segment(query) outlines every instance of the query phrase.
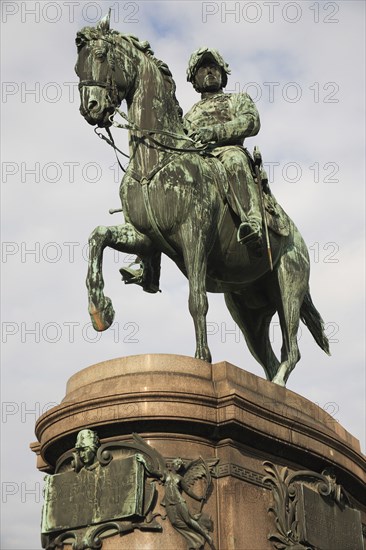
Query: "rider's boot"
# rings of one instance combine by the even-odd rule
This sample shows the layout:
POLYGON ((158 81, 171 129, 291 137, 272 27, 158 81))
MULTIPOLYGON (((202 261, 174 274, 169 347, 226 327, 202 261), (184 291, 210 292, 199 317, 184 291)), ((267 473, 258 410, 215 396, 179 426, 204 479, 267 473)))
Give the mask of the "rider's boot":
POLYGON ((160 292, 159 286, 161 253, 157 252, 152 255, 143 259, 136 257, 135 261, 130 264, 125 268, 120 268, 120 272, 122 276, 122 280, 127 284, 136 284, 142 287, 145 292, 152 293, 160 292), (139 266, 137 269, 132 266, 139 266))
POLYGON ((141 263, 143 271, 142 278, 142 286, 144 291, 150 293, 154 293, 161 292, 159 287, 161 266, 161 252, 154 252, 153 254, 143 258, 141 263))
POLYGON ((241 221, 237 233, 237 239, 240 244, 247 245, 254 254, 258 256, 262 254, 264 249, 263 247, 262 218, 259 200, 259 197, 255 182, 247 178, 245 206, 245 212, 243 205, 239 204, 238 207, 238 211, 241 221))

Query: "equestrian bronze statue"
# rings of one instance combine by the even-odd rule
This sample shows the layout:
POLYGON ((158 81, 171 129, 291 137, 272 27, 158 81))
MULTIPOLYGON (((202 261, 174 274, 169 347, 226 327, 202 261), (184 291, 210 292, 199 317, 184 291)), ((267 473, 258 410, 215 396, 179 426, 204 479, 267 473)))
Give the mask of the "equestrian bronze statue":
POLYGON ((114 312, 110 298, 104 295, 102 270, 103 250, 107 247, 138 256, 141 266, 134 279, 133 270, 121 270, 126 282, 138 282, 148 293, 159 290, 160 258, 162 252, 171 258, 189 281, 189 310, 194 322, 196 338, 195 357, 210 362, 211 356, 207 341, 206 316, 208 308, 207 292, 224 293, 227 308, 244 335, 251 353, 263 367, 269 380, 284 386, 300 357, 297 340, 300 319, 306 324, 319 346, 329 354, 329 347, 322 320, 311 299, 309 289, 309 258, 306 246, 295 225, 276 201, 269 188, 259 151, 252 157, 243 146, 243 139, 259 131, 259 115, 248 94, 225 94, 222 89, 226 85, 228 67, 216 50, 206 48, 193 53, 188 70, 188 78, 201 93, 201 99, 184 118, 175 95, 175 84, 167 64, 155 58, 148 42, 141 42, 134 36, 111 30, 108 16, 95 27, 86 27, 77 33, 78 60, 76 64, 81 102, 80 112, 90 125, 109 129, 112 124, 129 130, 129 164, 120 186, 120 195, 125 223, 112 226, 97 226, 89 238, 90 254, 87 281, 90 313, 94 328, 99 331, 107 329, 113 322, 114 312), (280 360, 274 355, 269 336, 270 321, 276 312, 279 316, 283 340, 280 360), (118 109, 123 99, 128 105, 127 117, 118 109), (118 112, 128 120, 122 124, 116 122, 118 112))

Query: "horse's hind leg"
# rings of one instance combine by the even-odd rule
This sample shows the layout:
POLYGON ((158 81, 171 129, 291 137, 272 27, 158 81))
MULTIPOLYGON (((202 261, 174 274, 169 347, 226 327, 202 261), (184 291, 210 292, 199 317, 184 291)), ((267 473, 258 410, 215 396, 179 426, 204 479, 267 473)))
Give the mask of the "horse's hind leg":
POLYGON ((275 375, 280 364, 273 351, 269 336, 269 329, 271 320, 275 312, 275 308, 269 305, 255 308, 249 308, 246 303, 245 296, 234 293, 225 293, 225 301, 232 317, 241 330, 246 340, 249 349, 252 354, 264 369, 268 380, 272 380, 275 375))
POLYGON ((289 376, 292 371, 301 357, 301 356, 298 346, 297 337, 300 315, 300 307, 301 305, 297 299, 292 297, 292 303, 284 305, 283 312, 279 311, 279 315, 283 338, 283 343, 281 351, 281 363, 275 376, 273 382, 282 386, 285 386, 289 376))
POLYGON ((300 311, 303 300, 308 287, 308 276, 309 270, 307 262, 297 254, 297 266, 294 265, 294 259, 290 254, 282 256, 277 272, 279 288, 277 308, 283 337, 283 343, 281 351, 281 363, 275 376, 273 382, 284 387, 290 374, 300 359, 301 355, 298 347, 297 336, 300 318, 300 311))
POLYGON ((113 322, 114 316, 114 312, 111 300, 105 296, 103 291, 104 285, 104 281, 102 272, 103 254, 105 248, 110 247, 121 252, 145 255, 151 254, 152 245, 149 239, 136 231, 134 227, 130 224, 126 224, 113 226, 99 226, 94 229, 89 238, 89 262, 86 283, 88 291, 89 303, 89 311, 94 329, 98 331, 103 331, 110 327, 113 322))

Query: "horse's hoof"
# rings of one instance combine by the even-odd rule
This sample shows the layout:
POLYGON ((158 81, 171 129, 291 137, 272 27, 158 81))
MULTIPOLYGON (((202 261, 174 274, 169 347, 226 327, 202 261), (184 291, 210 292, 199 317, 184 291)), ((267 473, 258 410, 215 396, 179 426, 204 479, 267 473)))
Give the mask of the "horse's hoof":
POLYGON ((201 353, 197 351, 195 355, 195 358, 198 359, 205 361, 209 363, 212 363, 212 359, 210 351, 208 349, 204 352, 201 352, 201 353))
POLYGON ((283 380, 282 376, 278 376, 276 375, 272 380, 272 382, 280 386, 285 387, 286 385, 285 381, 283 380))
POLYGON ((106 297, 104 299, 102 308, 98 309, 93 302, 90 302, 89 307, 89 313, 91 318, 92 324, 94 329, 99 332, 107 330, 111 326, 113 322, 115 313, 110 298, 106 297))

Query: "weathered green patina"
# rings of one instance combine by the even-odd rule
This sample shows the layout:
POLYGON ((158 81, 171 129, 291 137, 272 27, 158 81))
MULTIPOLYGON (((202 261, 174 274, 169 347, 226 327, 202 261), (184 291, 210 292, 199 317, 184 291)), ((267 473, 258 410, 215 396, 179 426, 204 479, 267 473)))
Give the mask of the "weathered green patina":
MULTIPOLYGON (((262 238, 262 227, 252 227, 250 217, 258 218, 258 206, 249 204, 257 183, 249 169, 245 170, 249 202, 240 209, 240 201, 230 198, 230 191, 236 188, 230 180, 230 173, 211 146, 201 143, 218 137, 220 128, 214 128, 215 134, 207 136, 196 127, 191 135, 202 140, 197 142, 186 136, 182 120, 182 113, 175 96, 175 85, 168 67, 155 58, 148 43, 110 29, 109 19, 105 18, 96 28, 86 27, 77 34, 78 57, 76 71, 80 79, 81 113, 90 124, 105 127, 110 126, 113 113, 124 98, 128 104, 130 162, 119 189, 125 220, 124 224, 106 227, 98 226, 89 237, 90 255, 87 282, 89 297, 89 310, 95 330, 105 330, 113 323, 114 313, 111 301, 103 292, 102 260, 104 247, 110 247, 125 253, 135 253, 142 259, 145 267, 142 284, 146 290, 157 289, 160 271, 160 254, 164 253, 170 257, 189 280, 189 309, 194 321, 196 336, 196 357, 208 361, 212 359, 207 342, 206 317, 208 307, 207 292, 223 292, 228 309, 245 336, 249 349, 264 369, 269 380, 284 385, 300 357, 297 341, 297 334, 300 318, 308 327, 320 347, 329 352, 322 319, 312 303, 309 290, 309 259, 306 245, 294 224, 277 203, 263 179, 273 270, 266 254, 253 250, 251 243, 239 244, 237 233, 243 220, 248 221, 256 236, 262 238), (281 361, 275 356, 269 338, 270 322, 276 311, 279 315, 283 337, 281 361)), ((247 155, 245 166, 254 168, 254 164, 247 155)), ((224 101, 232 101, 220 93, 224 101)))
POLYGON ((240 219, 237 237, 241 244, 250 244, 251 249, 257 250, 259 255, 262 242, 262 220, 258 190, 260 186, 253 179, 253 161, 243 147, 245 138, 256 135, 260 128, 259 114, 255 105, 248 94, 244 93, 233 94, 223 93, 223 88, 226 84, 229 67, 216 49, 200 48, 190 57, 187 73, 187 79, 191 81, 196 91, 201 93, 201 100, 193 106, 184 117, 184 127, 187 134, 196 141, 211 144, 211 153, 219 159, 227 171, 226 186, 224 192, 231 207, 240 219))
POLYGON ((62 456, 56 466, 56 473, 45 477, 44 500, 42 515, 42 547, 51 550, 71 543, 74 550, 102 548, 102 539, 115 535, 122 536, 137 529, 147 531, 162 531, 164 527, 155 519, 167 517, 172 525, 186 541, 189 549, 202 549, 206 542, 213 548, 212 540, 209 533, 213 531, 213 520, 202 511, 213 490, 211 474, 219 459, 204 460, 201 456, 194 460, 173 459, 169 464, 164 457, 137 434, 132 434, 133 442, 114 441, 100 445, 97 433, 89 429, 79 431, 74 452, 70 451, 62 456), (166 513, 156 511, 159 498, 156 484, 163 485, 160 504, 166 513), (198 505, 194 508, 185 502, 184 493, 198 505))

